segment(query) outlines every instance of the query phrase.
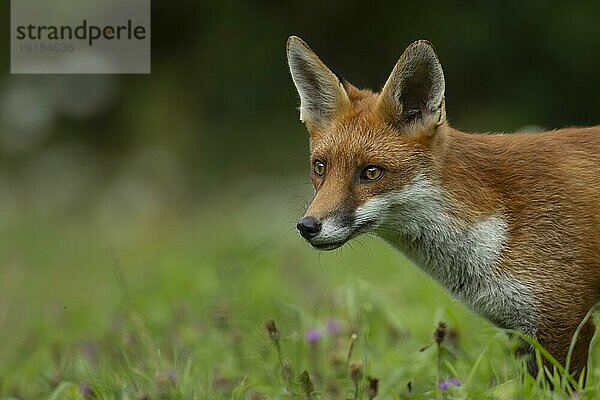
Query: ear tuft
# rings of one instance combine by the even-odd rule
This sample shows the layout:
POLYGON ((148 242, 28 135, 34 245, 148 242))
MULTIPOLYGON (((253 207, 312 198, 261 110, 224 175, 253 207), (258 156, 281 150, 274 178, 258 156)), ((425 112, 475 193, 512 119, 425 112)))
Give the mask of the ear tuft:
POLYGON ((410 125, 425 129, 438 126, 445 122, 445 108, 444 104, 445 82, 442 67, 431 44, 425 40, 419 40, 408 47, 397 62, 380 95, 379 107, 385 118, 400 129, 410 125))
POLYGON ((342 84, 338 78, 318 57, 303 40, 295 36, 291 36, 287 42, 287 55, 288 63, 294 84, 300 97, 300 120, 308 124, 319 124, 323 126, 328 124, 338 108, 348 101, 348 96, 342 84))

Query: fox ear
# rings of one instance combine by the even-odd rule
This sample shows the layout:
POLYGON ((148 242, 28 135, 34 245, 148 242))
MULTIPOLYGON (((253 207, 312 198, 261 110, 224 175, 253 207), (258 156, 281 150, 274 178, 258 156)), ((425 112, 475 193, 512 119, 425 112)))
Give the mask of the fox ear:
POLYGON ((427 41, 421 40, 410 45, 401 56, 384 86, 380 95, 378 107, 386 120, 399 129, 405 129, 410 126, 419 129, 431 129, 443 124, 446 120, 444 103, 445 83, 442 67, 431 44, 427 41))
POLYGON ((287 58, 292 77, 301 101, 300 110, 300 120, 309 125, 317 124, 321 126, 326 126, 337 109, 341 106, 349 102, 348 95, 339 79, 317 56, 302 39, 292 35, 287 42, 287 58))

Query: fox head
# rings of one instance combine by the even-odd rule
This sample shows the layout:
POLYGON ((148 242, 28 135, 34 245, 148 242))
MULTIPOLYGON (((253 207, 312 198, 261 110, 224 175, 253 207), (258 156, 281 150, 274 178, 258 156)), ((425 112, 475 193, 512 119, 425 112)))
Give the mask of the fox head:
POLYGON ((300 120, 305 124, 310 136, 310 176, 314 189, 314 197, 305 214, 298 223, 298 229, 313 247, 324 250, 333 250, 360 234, 395 229, 390 222, 403 206, 402 196, 406 196, 411 183, 418 179, 420 173, 435 167, 431 149, 443 138, 437 133, 447 127, 444 100, 445 83, 442 69, 432 46, 428 41, 418 41, 409 46, 401 56, 380 93, 359 89, 334 74, 300 38, 292 36, 287 41, 287 57, 292 78, 300 98, 300 120))

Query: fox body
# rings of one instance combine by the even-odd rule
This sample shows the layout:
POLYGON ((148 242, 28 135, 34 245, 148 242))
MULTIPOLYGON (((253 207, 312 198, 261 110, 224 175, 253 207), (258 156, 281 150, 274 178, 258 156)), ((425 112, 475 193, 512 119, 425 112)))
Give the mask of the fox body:
MULTIPOLYGON (((415 42, 404 51, 380 93, 358 89, 334 75, 301 39, 291 36, 286 47, 292 77, 300 97, 300 117, 310 133, 311 180, 315 190, 314 198, 298 225, 300 232, 316 249, 331 250, 362 234, 369 233, 381 237, 402 252, 472 310, 504 328, 516 329, 534 337, 559 360, 565 361, 572 336, 587 312, 600 298, 600 127, 565 129, 535 134, 480 134, 464 133, 448 126, 445 111, 445 82, 441 66, 431 45, 425 41, 415 42)), ((589 344, 594 333, 592 321, 585 324, 579 336, 572 358, 572 372, 579 373, 586 364, 589 344)))

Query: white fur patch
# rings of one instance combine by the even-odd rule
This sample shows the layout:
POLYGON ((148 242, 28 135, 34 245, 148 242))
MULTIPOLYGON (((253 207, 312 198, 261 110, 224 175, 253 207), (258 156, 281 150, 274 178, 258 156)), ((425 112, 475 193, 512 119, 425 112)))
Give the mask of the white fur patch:
MULTIPOLYGON (((322 221, 322 226, 321 230, 317 236, 310 240, 313 245, 335 244, 339 245, 347 241, 352 233, 352 227, 343 225, 337 218, 330 216, 322 221)), ((339 246, 330 246, 334 248, 339 246)))
POLYGON ((530 287, 514 278, 500 275, 498 268, 507 239, 508 224, 502 214, 496 214, 471 225, 452 216, 445 202, 442 190, 433 184, 424 175, 419 175, 402 190, 373 198, 357 209, 355 215, 356 225, 371 222, 376 223, 370 231, 388 241, 439 282, 459 300, 476 312, 503 327, 521 330, 530 335, 535 335, 537 324, 535 316, 535 300, 530 287))

